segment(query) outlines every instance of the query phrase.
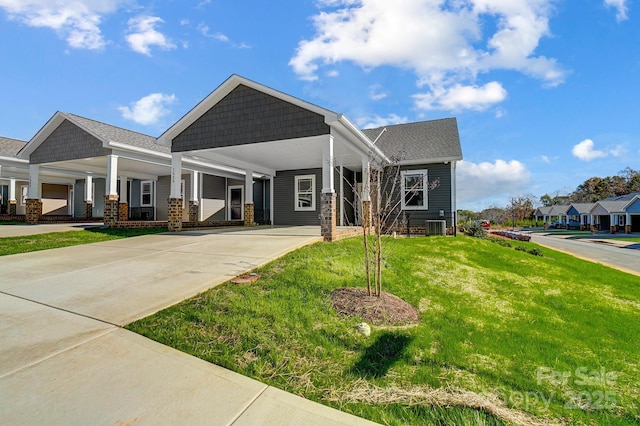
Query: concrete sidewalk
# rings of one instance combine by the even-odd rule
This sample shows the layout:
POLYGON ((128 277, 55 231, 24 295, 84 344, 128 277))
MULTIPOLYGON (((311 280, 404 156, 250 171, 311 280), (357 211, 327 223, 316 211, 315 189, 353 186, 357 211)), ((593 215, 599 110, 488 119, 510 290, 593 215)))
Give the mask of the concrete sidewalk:
POLYGON ((0 238, 7 237, 26 236, 49 233, 56 232, 77 231, 89 228, 103 227, 104 225, 99 222, 86 222, 84 223, 49 224, 40 224, 34 225, 22 224, 4 225, 0 224, 0 238))
POLYGON ((151 235, 82 246, 0 257, 0 396, 0 424, 299 424, 371 424, 364 420, 278 390, 124 330, 120 326, 164 308, 258 266, 303 245, 320 240, 319 228, 266 228, 206 231, 151 235))

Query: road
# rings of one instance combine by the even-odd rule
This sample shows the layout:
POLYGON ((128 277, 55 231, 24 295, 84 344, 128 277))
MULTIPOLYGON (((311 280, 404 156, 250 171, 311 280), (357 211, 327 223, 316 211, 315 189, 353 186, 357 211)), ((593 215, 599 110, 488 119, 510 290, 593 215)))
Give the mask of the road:
POLYGON ((531 242, 550 248, 574 255, 574 256, 602 264, 636 275, 640 276, 640 244, 614 242, 613 240, 607 239, 581 239, 569 238, 561 236, 552 236, 536 234, 532 234, 531 242))

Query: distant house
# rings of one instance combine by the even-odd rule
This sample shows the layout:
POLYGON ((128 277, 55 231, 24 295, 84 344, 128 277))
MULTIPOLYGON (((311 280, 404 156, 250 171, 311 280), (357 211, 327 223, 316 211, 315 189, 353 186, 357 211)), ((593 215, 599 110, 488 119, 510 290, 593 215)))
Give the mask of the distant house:
POLYGON ((397 190, 402 210, 415 227, 420 227, 429 219, 443 219, 449 229, 455 225, 456 164, 463 157, 455 118, 397 125, 362 131, 343 115, 302 100, 234 74, 160 136, 155 138, 68 113, 57 112, 27 144, 12 145, 12 157, 22 172, 13 184, 17 192, 24 191, 24 214, 28 222, 38 222, 47 214, 46 195, 55 193, 58 207, 54 212, 74 218, 101 218, 111 226, 144 226, 143 221, 165 221, 170 230, 180 230, 184 226, 227 224, 319 225, 326 240, 339 239, 341 228, 367 221, 372 207, 366 188, 371 167, 377 164, 396 164, 400 166, 402 181, 397 190), (428 181, 439 180, 436 189, 429 190, 428 181))
POLYGON ((595 202, 590 211, 594 218, 594 225, 600 230, 609 230, 614 233, 622 231, 628 233, 640 231, 640 195, 640 191, 619 196, 611 197, 595 202))

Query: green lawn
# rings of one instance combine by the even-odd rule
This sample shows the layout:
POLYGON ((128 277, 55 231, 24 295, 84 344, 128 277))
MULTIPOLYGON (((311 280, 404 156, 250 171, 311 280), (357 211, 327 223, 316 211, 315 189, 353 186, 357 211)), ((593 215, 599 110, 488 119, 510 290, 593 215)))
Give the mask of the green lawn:
POLYGON ((527 243, 513 242, 514 246, 540 249, 542 257, 487 241, 462 236, 455 238, 436 237, 389 240, 383 288, 419 308, 422 320, 416 327, 372 327, 372 335, 366 339, 354 329, 361 319, 338 317, 331 308, 330 293, 334 288, 363 286, 361 242, 358 238, 331 244, 320 243, 298 250, 258 270, 262 277, 252 285, 225 284, 128 326, 130 330, 268 384, 384 424, 566 424, 638 424, 640 420, 639 390, 640 372, 640 278, 527 243))
POLYGON ((162 232, 166 232, 166 228, 134 229, 91 228, 86 230, 48 233, 29 236, 9 237, 0 238, 0 256, 57 248, 76 245, 93 243, 162 232))
POLYGON ((640 242, 640 237, 614 237, 616 240, 634 242, 640 242))

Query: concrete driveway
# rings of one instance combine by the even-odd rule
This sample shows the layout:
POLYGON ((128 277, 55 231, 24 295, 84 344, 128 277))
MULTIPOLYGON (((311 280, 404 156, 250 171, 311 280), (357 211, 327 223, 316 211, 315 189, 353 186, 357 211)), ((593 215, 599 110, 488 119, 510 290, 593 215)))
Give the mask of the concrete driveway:
POLYGON ((183 300, 304 245, 320 240, 318 227, 240 229, 159 234, 88 245, 0 257, 0 396, 0 424, 319 424, 367 424, 363 420, 283 392, 126 331, 121 326, 183 300))

